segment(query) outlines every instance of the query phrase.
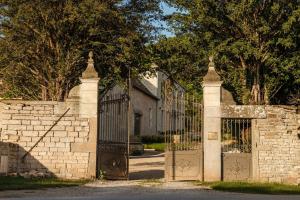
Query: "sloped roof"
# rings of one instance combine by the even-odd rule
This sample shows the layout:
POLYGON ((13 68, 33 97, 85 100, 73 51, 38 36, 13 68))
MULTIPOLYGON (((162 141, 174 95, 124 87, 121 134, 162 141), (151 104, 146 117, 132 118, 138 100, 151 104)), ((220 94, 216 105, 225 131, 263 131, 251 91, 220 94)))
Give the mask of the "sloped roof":
MULTIPOLYGON (((131 82, 132 87, 140 91, 141 92, 142 92, 150 97, 156 99, 154 100, 159 100, 159 98, 152 93, 139 79, 133 79, 131 82)), ((109 85, 103 90, 102 91, 100 95, 100 98, 102 98, 113 88, 118 84, 115 82, 113 82, 109 85)))
POLYGON ((132 87, 136 88, 137 89, 147 95, 157 100, 160 99, 152 93, 139 79, 133 79, 132 82, 132 87))

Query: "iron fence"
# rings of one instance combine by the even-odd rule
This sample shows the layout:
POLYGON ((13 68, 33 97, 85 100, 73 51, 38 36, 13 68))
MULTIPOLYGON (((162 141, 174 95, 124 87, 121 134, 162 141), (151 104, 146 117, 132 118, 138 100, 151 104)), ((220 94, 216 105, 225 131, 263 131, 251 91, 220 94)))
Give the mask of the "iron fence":
POLYGON ((173 92, 167 96, 164 96, 163 121, 163 127, 165 138, 166 150, 195 150, 201 148, 202 136, 202 122, 203 124, 202 116, 202 105, 199 101, 195 96, 186 94, 182 92, 173 92))
POLYGON ((107 95, 100 100, 99 119, 99 139, 100 143, 122 143, 127 144, 128 140, 128 133, 127 135, 128 125, 127 121, 128 115, 128 96, 125 94, 111 94, 107 95))
POLYGON ((251 129, 251 119, 237 118, 223 118, 221 123, 222 147, 222 152, 235 153, 251 153, 252 149, 252 144, 251 140, 252 136, 251 129))

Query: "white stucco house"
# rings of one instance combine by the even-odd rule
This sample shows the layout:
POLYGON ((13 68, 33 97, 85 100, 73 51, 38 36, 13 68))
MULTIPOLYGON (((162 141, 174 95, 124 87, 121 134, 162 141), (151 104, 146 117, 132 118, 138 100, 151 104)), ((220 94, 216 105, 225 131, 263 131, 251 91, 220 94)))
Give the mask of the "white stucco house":
MULTIPOLYGON (((163 102, 162 93, 164 81, 168 80, 169 76, 164 72, 158 70, 155 74, 149 74, 141 77, 141 78, 132 80, 131 89, 132 120, 132 124, 131 126, 133 135, 138 136, 146 136, 155 135, 163 132, 162 122, 163 110, 163 102)), ((119 84, 114 84, 106 90, 103 96, 111 95, 121 93, 126 93, 125 89, 123 89, 119 84)), ((174 86, 176 89, 184 92, 184 88, 179 84, 175 82, 174 86)))

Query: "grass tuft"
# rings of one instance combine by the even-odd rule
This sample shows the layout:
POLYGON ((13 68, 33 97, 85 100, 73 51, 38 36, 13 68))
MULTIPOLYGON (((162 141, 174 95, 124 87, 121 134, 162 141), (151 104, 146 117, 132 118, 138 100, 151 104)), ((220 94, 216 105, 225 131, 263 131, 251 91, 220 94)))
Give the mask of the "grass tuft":
POLYGON ((165 149, 165 144, 163 143, 153 143, 149 144, 144 144, 144 148, 147 149, 155 149, 157 151, 164 151, 165 149))
POLYGON ((22 177, 0 177, 0 191, 7 190, 11 190, 32 189, 41 189, 46 188, 61 187, 65 187, 78 186, 84 184, 88 182, 88 180, 66 180, 54 178, 36 178, 26 179, 22 177))
POLYGON ((210 183, 196 182, 196 185, 199 185, 208 186, 215 190, 231 192, 249 193, 262 194, 300 194, 300 186, 293 185, 289 185, 274 183, 263 183, 233 182, 214 182, 210 183))

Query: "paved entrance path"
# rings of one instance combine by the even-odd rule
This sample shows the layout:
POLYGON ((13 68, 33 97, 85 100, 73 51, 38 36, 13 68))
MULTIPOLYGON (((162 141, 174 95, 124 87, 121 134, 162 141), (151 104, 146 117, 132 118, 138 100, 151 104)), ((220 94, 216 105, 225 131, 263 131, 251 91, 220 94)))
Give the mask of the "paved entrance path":
POLYGON ((0 192, 0 199, 17 200, 21 199, 26 200, 165 200, 169 199, 176 200, 254 200, 299 200, 300 196, 286 195, 268 195, 246 194, 221 192, 210 190, 203 188, 194 186, 192 183, 185 183, 179 182, 164 184, 156 182, 138 181, 123 181, 121 182, 104 182, 106 183, 99 182, 91 183, 81 187, 63 188, 40 190, 12 191, 0 192))
POLYGON ((129 173, 130 180, 152 179, 162 179, 164 176, 164 153, 162 153, 154 151, 145 151, 145 155, 139 156, 131 157, 129 163, 130 164, 129 169, 130 175, 129 173))

